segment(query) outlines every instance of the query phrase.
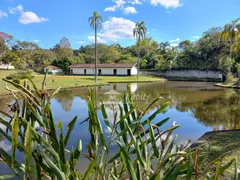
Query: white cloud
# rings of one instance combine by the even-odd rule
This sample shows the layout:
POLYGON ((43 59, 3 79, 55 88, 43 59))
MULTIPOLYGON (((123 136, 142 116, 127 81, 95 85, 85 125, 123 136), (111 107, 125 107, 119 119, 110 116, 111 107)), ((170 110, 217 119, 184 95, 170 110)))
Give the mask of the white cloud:
POLYGON ((40 41, 38 39, 34 39, 33 41, 34 43, 38 43, 40 41))
POLYGON ((132 7, 128 6, 129 7, 124 8, 123 12, 125 13, 123 14, 136 14, 137 12, 135 8, 136 7, 132 7))
POLYGON ((78 41, 75 43, 80 44, 85 44, 85 41, 78 41))
POLYGON ((180 0, 150 0, 150 4, 154 5, 152 6, 156 6, 160 5, 166 8, 176 8, 180 6, 181 6, 180 0))
POLYGON ((177 38, 173 40, 170 40, 170 42, 176 42, 180 41, 180 38, 177 38))
POLYGON ((132 0, 127 2, 129 2, 129 3, 134 5, 137 4, 141 4, 142 6, 142 2, 138 0, 132 0))
POLYGON ((39 17, 33 12, 29 11, 26 11, 28 12, 24 12, 21 16, 20 15, 19 22, 23 24, 38 23, 43 22, 48 20, 47 18, 39 17))
POLYGON ((116 6, 111 6, 104 9, 105 13, 107 11, 112 11, 112 12, 116 11, 116 6))
POLYGON ((1 10, 0 11, 0 19, 4 17, 8 17, 8 14, 5 12, 1 10))
POLYGON ((23 6, 21 4, 16 7, 13 7, 9 8, 9 13, 11 14, 15 14, 17 12, 23 13, 23 6))
MULTIPOLYGON (((97 43, 102 43, 103 44, 107 43, 107 40, 100 37, 97 37, 97 43)), ((93 43, 95 42, 95 36, 88 36, 88 40, 93 43)))
POLYGON ((192 36, 194 37, 190 37, 193 39, 200 39, 200 36, 192 36))
POLYGON ((25 12, 23 7, 20 3, 18 6, 14 7, 10 7, 9 9, 9 13, 12 14, 20 13, 21 14, 19 18, 19 22, 23 24, 38 23, 43 22, 48 20, 47 18, 41 17, 37 17, 39 16, 35 13, 30 11, 27 11, 25 12))
POLYGON ((108 7, 104 9, 105 13, 107 11, 112 11, 113 12, 117 10, 118 9, 123 9, 123 8, 126 3, 126 1, 124 0, 116 0, 114 1, 115 5, 111 6, 108 7))
MULTIPOLYGON (((133 39, 133 30, 135 26, 135 24, 133 21, 119 17, 120 18, 115 17, 111 17, 111 18, 103 23, 103 27, 102 32, 98 34, 98 42, 102 43, 115 42, 119 40, 126 39, 133 39)), ((89 41, 93 42, 94 40, 94 36, 89 36, 88 39, 89 41)))
POLYGON ((175 47, 176 47, 180 44, 178 43, 173 43, 171 44, 170 45, 170 46, 175 47))
POLYGON ((124 5, 125 3, 126 5, 126 1, 124 0, 115 0, 115 3, 117 7, 123 7, 124 5))
POLYGON ((107 21, 103 23, 103 32, 98 35, 108 41, 116 41, 120 39, 132 39, 133 37, 132 33, 135 26, 135 23, 132 21, 127 19, 121 18, 123 17, 118 18, 116 17, 112 17, 107 21))

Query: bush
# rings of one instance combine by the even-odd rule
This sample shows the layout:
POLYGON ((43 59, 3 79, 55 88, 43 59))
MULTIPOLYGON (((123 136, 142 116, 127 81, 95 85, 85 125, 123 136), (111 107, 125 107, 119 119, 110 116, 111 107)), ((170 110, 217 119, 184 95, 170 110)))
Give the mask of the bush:
POLYGON ((21 71, 11 74, 5 78, 9 80, 20 79, 18 80, 25 79, 32 79, 34 78, 33 71, 34 70, 24 70, 26 71, 21 71))
POLYGON ((14 81, 12 82, 18 83, 16 84, 20 84, 20 79, 16 78, 12 80, 14 81))
POLYGON ((228 72, 226 78, 225 84, 235 83, 234 82, 234 77, 231 72, 228 72))

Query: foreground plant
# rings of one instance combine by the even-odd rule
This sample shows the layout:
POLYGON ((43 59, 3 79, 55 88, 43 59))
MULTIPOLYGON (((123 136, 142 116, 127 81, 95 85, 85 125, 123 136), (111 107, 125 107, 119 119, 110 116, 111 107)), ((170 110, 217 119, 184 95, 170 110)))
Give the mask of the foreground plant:
MULTIPOLYGON (((179 178, 186 179, 217 179, 223 175, 224 171, 234 163, 234 159, 224 166, 220 163, 223 156, 210 163, 204 162, 200 149, 195 149, 191 150, 188 143, 184 146, 175 144, 176 137, 172 132, 180 126, 174 124, 166 130, 162 130, 162 126, 169 121, 169 118, 157 121, 156 116, 160 113, 164 112, 168 107, 169 103, 166 103, 149 116, 146 117, 151 107, 161 99, 157 97, 144 111, 140 111, 133 101, 130 93, 125 93, 122 101, 114 111, 114 115, 113 119, 108 117, 104 103, 101 104, 101 108, 102 122, 97 113, 96 99, 92 90, 89 91, 88 111, 89 117, 86 121, 89 125, 90 142, 86 146, 88 154, 83 154, 81 139, 78 143, 72 150, 66 149, 67 144, 78 118, 74 117, 69 123, 67 132, 64 134, 61 120, 55 124, 50 106, 52 100, 58 92, 60 88, 51 94, 45 91, 46 81, 46 75, 43 84, 42 89, 38 90, 30 78, 30 85, 25 80, 23 86, 5 79, 3 80, 15 87, 18 91, 9 90, 15 98, 15 102, 11 107, 12 115, 0 111, 0 113, 4 115, 5 119, 0 116, 0 123, 6 127, 6 131, 0 129, 0 133, 12 144, 12 153, 10 154, 0 147, 1 162, 9 166, 12 170, 13 174, 0 176, 0 179, 6 179, 16 176, 20 179, 115 179, 175 179, 179 178), (89 165, 85 173, 81 173, 77 168, 77 163, 80 157, 89 159, 89 165), (20 151, 24 156, 24 162, 20 162, 16 157, 16 151, 20 151), (117 152, 112 154, 112 147, 117 147, 117 152), (107 126, 108 134, 103 131, 103 126, 107 126), (61 131, 58 136, 57 130, 61 131), (34 91, 30 91, 32 86, 34 91)), ((235 180, 240 177, 236 170, 235 180)))

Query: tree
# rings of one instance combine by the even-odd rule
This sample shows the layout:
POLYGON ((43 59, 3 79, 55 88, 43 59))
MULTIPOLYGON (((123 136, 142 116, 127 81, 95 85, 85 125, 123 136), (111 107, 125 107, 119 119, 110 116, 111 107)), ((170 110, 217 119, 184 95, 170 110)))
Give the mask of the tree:
POLYGON ((236 37, 235 41, 231 47, 231 49, 233 53, 238 54, 240 53, 240 34, 236 37))
POLYGON ((138 60, 137 65, 138 67, 137 78, 139 78, 140 61, 140 41, 144 39, 145 39, 147 31, 147 29, 144 21, 139 21, 141 22, 137 22, 134 29, 133 30, 133 35, 136 40, 136 43, 138 47, 138 60))
POLYGON ((93 16, 89 17, 88 22, 89 22, 91 29, 92 27, 95 33, 95 82, 97 82, 97 30, 98 32, 101 28, 103 20, 99 13, 95 11, 94 10, 93 16))
POLYGON ((181 42, 180 42, 178 47, 180 47, 178 48, 182 51, 188 49, 186 48, 191 48, 193 44, 193 43, 190 42, 192 41, 186 40, 181 42))
MULTIPOLYGON (((221 37, 224 41, 228 41, 230 44, 231 47, 234 44, 235 40, 235 39, 240 32, 240 24, 236 24, 239 22, 240 18, 239 18, 235 20, 233 20, 231 24, 226 24, 224 27, 224 29, 222 33, 221 32, 221 37)), ((232 51, 230 48, 230 58, 232 58, 232 51)))
POLYGON ((56 44, 53 48, 54 51, 56 52, 58 60, 59 59, 72 57, 70 56, 73 56, 73 51, 71 47, 71 44, 68 38, 64 37, 63 37, 58 44, 56 44))
POLYGON ((2 62, 9 65, 11 64, 15 66, 19 63, 20 59, 17 55, 16 53, 9 51, 6 53, 5 54, 1 59, 2 62))

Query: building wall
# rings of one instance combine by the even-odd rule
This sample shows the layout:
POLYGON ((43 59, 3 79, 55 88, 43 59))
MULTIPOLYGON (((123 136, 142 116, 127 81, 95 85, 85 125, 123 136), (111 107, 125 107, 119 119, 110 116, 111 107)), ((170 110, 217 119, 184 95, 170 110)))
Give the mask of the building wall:
POLYGON ((138 70, 137 69, 135 66, 133 67, 132 67, 131 71, 131 75, 137 75, 138 70))
POLYGON ((160 76, 176 78, 185 78, 202 79, 213 79, 220 80, 218 79, 222 78, 223 73, 221 71, 205 70, 169 70, 165 71, 141 71, 140 74, 143 75, 147 75, 160 76))
POLYGON ((59 68, 60 69, 54 69, 45 67, 44 70, 44 72, 46 72, 48 68, 48 72, 52 74, 63 74, 63 70, 59 68))
MULTIPOLYGON (((117 71, 117 75, 128 75, 127 72, 128 72, 127 69, 130 69, 131 71, 131 75, 135 75, 136 73, 136 68, 135 67, 131 68, 98 68, 98 72, 99 70, 100 69, 101 69, 101 75, 114 75, 114 69, 118 70, 117 71)), ((71 68, 70 72, 72 73, 70 74, 75 74, 84 75, 84 68, 75 68, 71 68)), ((86 75, 94 75, 95 73, 95 69, 87 68, 85 68, 86 70, 86 75)))
POLYGON ((4 64, 0 63, 0 69, 15 69, 15 67, 10 64, 4 64))

